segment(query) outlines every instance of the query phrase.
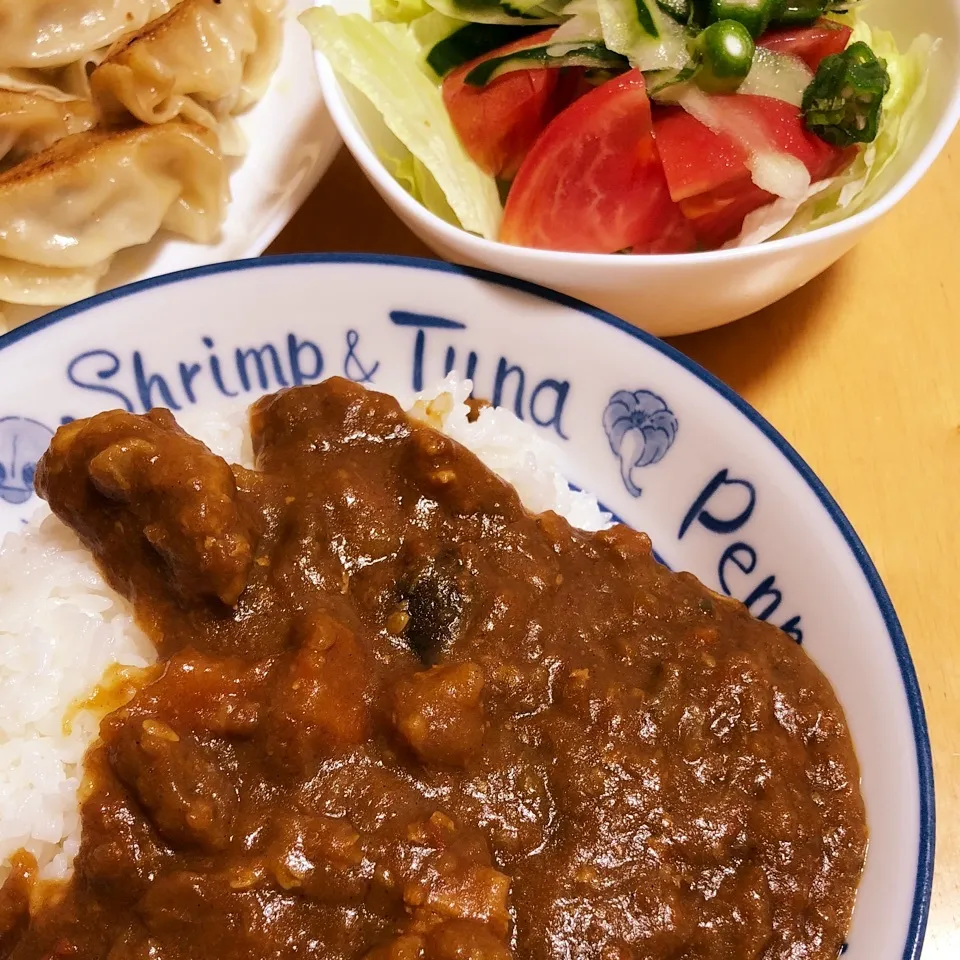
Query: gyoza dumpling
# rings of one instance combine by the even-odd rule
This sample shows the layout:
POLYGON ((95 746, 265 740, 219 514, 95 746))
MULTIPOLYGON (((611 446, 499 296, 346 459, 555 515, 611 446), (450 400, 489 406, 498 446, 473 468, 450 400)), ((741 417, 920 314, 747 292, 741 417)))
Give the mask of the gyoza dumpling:
POLYGON ((51 69, 9 68, 0 70, 0 89, 18 92, 35 93, 57 101, 76 99, 91 100, 89 77, 93 70, 108 54, 109 48, 83 53, 75 60, 65 66, 51 69))
POLYGON ((0 0, 0 70, 13 67, 45 69, 67 65, 85 54, 112 44, 125 35, 140 28, 173 8, 180 0, 0 0))
POLYGON ((41 306, 57 306, 83 299, 96 293, 99 280, 104 276, 110 265, 110 260, 86 268, 62 269, 40 266, 19 261, 0 258, 0 307, 2 302, 41 306))
MULTIPOLYGON (((110 52, 89 78, 92 94, 106 118, 114 119, 128 112, 144 123, 162 123, 178 117, 215 129, 226 119, 260 99, 280 58, 282 27, 280 9, 282 0, 183 0, 174 10, 110 52)), ((224 136, 223 149, 231 153, 229 138, 224 136)))
POLYGON ((96 124, 97 114, 92 104, 84 100, 65 98, 52 99, 39 94, 12 91, 0 89, 0 168, 39 152, 66 136, 91 129, 96 124))
POLYGON ((197 125, 175 122, 116 130, 95 130, 68 137, 0 175, 0 257, 56 268, 88 268, 104 262, 120 249, 148 242, 162 227, 201 243, 216 241, 229 199, 226 168, 213 133, 197 125))

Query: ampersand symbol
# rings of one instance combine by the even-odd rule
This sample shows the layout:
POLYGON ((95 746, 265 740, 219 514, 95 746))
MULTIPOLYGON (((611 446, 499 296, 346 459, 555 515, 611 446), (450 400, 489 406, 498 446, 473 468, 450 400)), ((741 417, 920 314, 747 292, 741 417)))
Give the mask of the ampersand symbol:
POLYGON ((346 337, 347 353, 344 362, 344 374, 350 379, 358 383, 370 383, 380 365, 379 361, 374 362, 372 367, 366 369, 356 352, 360 337, 358 331, 352 329, 347 331, 346 337))

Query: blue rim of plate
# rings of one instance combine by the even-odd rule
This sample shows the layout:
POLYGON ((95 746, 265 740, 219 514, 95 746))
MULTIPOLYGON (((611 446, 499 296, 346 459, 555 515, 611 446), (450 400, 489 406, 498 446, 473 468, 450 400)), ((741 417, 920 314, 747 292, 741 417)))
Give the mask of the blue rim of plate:
POLYGON ((456 274, 527 293, 571 309, 620 330, 678 364, 714 390, 765 435, 807 483, 842 534, 869 585, 893 645, 911 715, 918 770, 920 809, 920 836, 913 906, 902 960, 919 960, 928 920, 932 889, 935 842, 935 803, 931 747, 924 709, 915 669, 901 625, 886 588, 864 546, 843 511, 804 459, 767 420, 718 378, 668 344, 610 314, 568 296, 526 281, 488 271, 427 259, 375 254, 296 254, 226 262, 198 267, 144 280, 111 290, 55 311, 0 336, 0 350, 60 322, 115 300, 123 299, 146 290, 206 276, 248 270, 306 264, 361 264, 398 267, 456 274))

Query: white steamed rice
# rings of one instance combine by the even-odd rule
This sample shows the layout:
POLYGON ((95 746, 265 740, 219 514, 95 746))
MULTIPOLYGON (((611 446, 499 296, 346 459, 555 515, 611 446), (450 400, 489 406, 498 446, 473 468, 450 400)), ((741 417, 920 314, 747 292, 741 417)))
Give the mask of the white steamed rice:
MULTIPOLYGON (((23 847, 37 858, 43 878, 67 876, 81 839, 77 796, 85 751, 97 735, 98 719, 90 713, 79 715, 66 731, 63 719, 74 702, 89 696, 112 664, 142 668, 155 660, 155 649, 133 620, 131 606, 105 583, 92 558, 73 533, 42 505, 28 526, 7 536, 0 547, 0 778, 0 884, 6 876, 9 857, 23 847)), ((474 452, 487 466, 516 487, 525 506, 534 513, 553 509, 584 530, 602 529, 609 521, 592 496, 568 488, 560 450, 508 410, 487 408, 470 424, 466 402, 472 385, 452 375, 434 390, 413 399, 408 409, 474 452)), ((177 417, 183 427, 228 461, 250 465, 252 458, 244 406, 214 414, 186 412, 177 417)))

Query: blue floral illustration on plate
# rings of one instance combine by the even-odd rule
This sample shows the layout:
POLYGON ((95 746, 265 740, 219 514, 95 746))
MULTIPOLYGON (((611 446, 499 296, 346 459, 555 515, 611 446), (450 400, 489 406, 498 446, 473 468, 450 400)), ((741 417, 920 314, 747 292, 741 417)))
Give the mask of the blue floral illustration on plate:
POLYGON ((663 399, 648 390, 627 391, 623 389, 612 396, 604 412, 603 423, 612 451, 620 460, 622 480, 632 496, 639 497, 643 490, 633 481, 633 472, 637 469, 653 465, 661 461, 674 443, 678 429, 678 421, 663 399))
POLYGON ((0 499, 14 505, 23 504, 34 495, 33 481, 37 463, 49 445, 54 432, 38 421, 14 416, 0 418, 0 499))

